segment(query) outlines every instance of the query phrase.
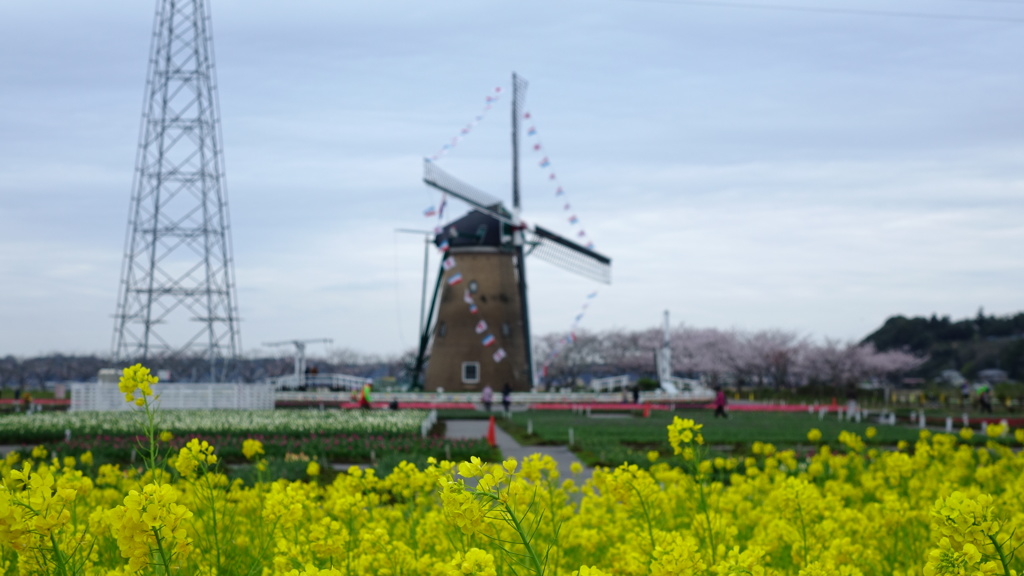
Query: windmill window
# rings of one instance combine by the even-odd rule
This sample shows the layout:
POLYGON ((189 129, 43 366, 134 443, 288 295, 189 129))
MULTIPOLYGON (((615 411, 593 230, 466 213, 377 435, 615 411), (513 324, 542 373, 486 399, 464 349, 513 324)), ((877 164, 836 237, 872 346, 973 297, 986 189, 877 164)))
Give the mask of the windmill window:
POLYGON ((508 323, 504 321, 501 325, 501 334, 507 338, 510 334, 510 327, 508 323))
POLYGON ((479 362, 462 362, 462 382, 466 384, 472 384, 479 383, 480 379, 479 370, 480 366, 479 362))
POLYGON ((446 327, 446 322, 440 322, 438 326, 437 332, 438 336, 443 338, 446 334, 447 329, 446 331, 447 325, 446 327))

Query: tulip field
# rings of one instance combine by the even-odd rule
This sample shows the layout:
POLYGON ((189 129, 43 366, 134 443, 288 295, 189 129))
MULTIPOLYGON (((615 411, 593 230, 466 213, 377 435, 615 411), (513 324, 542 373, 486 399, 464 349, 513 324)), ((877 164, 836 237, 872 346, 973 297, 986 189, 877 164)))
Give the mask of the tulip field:
MULTIPOLYGON (((395 435, 402 434, 418 434, 427 412, 417 410, 349 412, 342 418, 337 411, 308 410, 226 411, 174 410, 160 413, 161 428, 174 434, 281 434, 298 435, 314 433, 395 435)), ((133 412, 104 413, 100 412, 50 412, 46 413, 13 415, 0 419, 0 442, 40 442, 65 438, 66 431, 71 433, 73 437, 81 435, 109 435, 114 436, 141 433, 136 416, 133 412)))
POLYGON ((215 435, 198 435, 172 445, 174 434, 160 428, 164 417, 150 408, 152 377, 144 367, 126 368, 120 389, 142 409, 135 415, 138 460, 133 464, 98 464, 90 451, 56 457, 47 447, 12 453, 0 465, 0 571, 5 574, 114 575, 134 574, 233 575, 688 575, 1014 575, 1024 571, 1024 431, 989 425, 985 435, 967 429, 952 435, 913 430, 912 438, 889 445, 873 444, 874 428, 850 430, 813 426, 801 431, 801 450, 759 439, 734 455, 718 453, 708 445, 730 421, 699 421, 674 416, 663 421, 664 450, 649 450, 647 463, 595 468, 589 480, 560 476, 551 458, 427 458, 421 463, 402 462, 385 472, 355 465, 328 478, 318 458, 305 456, 302 479, 284 479, 274 475, 266 438, 246 437, 238 450, 256 473, 247 480, 227 472, 215 435))

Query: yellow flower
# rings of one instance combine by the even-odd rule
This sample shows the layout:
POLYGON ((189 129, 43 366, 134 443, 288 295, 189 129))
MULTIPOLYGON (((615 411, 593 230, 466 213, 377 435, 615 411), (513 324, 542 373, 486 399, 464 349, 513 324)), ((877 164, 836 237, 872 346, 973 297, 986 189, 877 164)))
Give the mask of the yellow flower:
POLYGON ((514 457, 510 457, 503 462, 503 467, 508 474, 513 474, 518 466, 518 462, 514 457))
POLYGON ((93 455, 91 451, 86 451, 80 455, 79 462, 84 466, 93 466, 93 455))
POLYGON ((265 454, 263 445, 259 440, 251 439, 246 439, 243 443, 242 452, 246 459, 251 460, 258 455, 265 454))
POLYGON ((463 461, 458 466, 458 474, 466 478, 470 478, 479 476, 483 474, 482 467, 482 462, 480 458, 475 456, 471 456, 470 461, 463 461))
POLYGON ((577 475, 583 471, 583 467, 581 463, 577 461, 575 461, 570 464, 570 470, 572 474, 577 475))
POLYGON ((653 463, 657 461, 660 455, 659 451, 653 450, 652 451, 648 451, 646 456, 649 461, 649 462, 653 463))
POLYGON ((813 443, 817 443, 822 439, 822 434, 820 430, 816 428, 812 428, 807 434, 807 438, 809 442, 813 443))
POLYGON ((1020 443, 1024 444, 1024 428, 1020 428, 1022 429, 1016 429, 1014 432, 1014 436, 1016 440, 1020 443))
POLYGON ((672 424, 668 425, 669 441, 676 455, 683 454, 686 447, 682 446, 684 444, 688 445, 692 443, 703 444, 703 438, 701 432, 703 425, 697 424, 691 419, 682 419, 675 415, 672 424))
POLYGON ((969 440, 973 437, 974 433, 972 429, 967 427, 963 427, 959 432, 959 437, 964 440, 969 440))
POLYGON ((174 556, 187 553, 192 547, 183 521, 192 516, 192 512, 177 502, 179 492, 169 484, 147 484, 141 493, 133 489, 123 500, 123 505, 107 512, 112 534, 116 537, 122 557, 127 558, 129 570, 134 572, 148 567, 153 560, 155 551, 159 548, 174 556))
POLYGON ((213 453, 215 448, 206 441, 193 438, 183 447, 179 451, 178 456, 173 460, 173 465, 182 477, 187 478, 192 478, 195 474, 196 470, 202 467, 204 470, 217 463, 217 456, 213 453))
POLYGON ((41 445, 37 445, 39 446, 34 447, 31 453, 32 458, 43 460, 47 458, 48 452, 46 448, 41 445))
POLYGON ((124 368, 119 383, 119 389, 125 396, 125 402, 132 403, 141 406, 145 404, 145 398, 153 395, 151 385, 158 382, 158 378, 150 374, 150 370, 139 363, 133 366, 124 368), (138 398, 135 397, 136 390, 140 392, 142 396, 138 398))
POLYGON ((865 433, 865 437, 869 439, 872 439, 876 437, 877 434, 877 430, 874 426, 870 426, 866 429, 865 433))
POLYGON ((320 466, 315 460, 309 462, 306 469, 306 474, 311 477, 315 477, 319 476, 321 471, 320 466))
POLYGON ((160 442, 169 442, 174 438, 173 434, 169 431, 164 431, 160 432, 159 437, 160 442))
POLYGON ((462 481, 455 482, 450 479, 440 479, 441 489, 440 495, 445 516, 450 523, 456 526, 465 534, 470 534, 476 531, 484 521, 486 511, 471 491, 467 491, 462 481))
POLYGON ((451 561, 451 566, 454 570, 449 574, 456 575, 465 575, 496 576, 496 571, 494 559, 492 555, 484 551, 477 548, 470 548, 465 554, 457 553, 455 558, 451 561))

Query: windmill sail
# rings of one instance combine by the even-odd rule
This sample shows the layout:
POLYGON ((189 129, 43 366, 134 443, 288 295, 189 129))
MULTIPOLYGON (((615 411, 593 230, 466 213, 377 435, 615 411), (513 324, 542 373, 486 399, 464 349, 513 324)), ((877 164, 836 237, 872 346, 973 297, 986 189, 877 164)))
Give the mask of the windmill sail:
POLYGON ((452 195, 478 208, 504 220, 509 220, 501 207, 501 200, 491 195, 477 189, 470 185, 463 182, 444 171, 429 159, 424 159, 424 175, 423 179, 425 183, 441 191, 452 195))
POLYGON ((535 245, 531 253, 539 258, 569 271, 606 284, 611 284, 611 259, 596 252, 579 245, 561 236, 539 226, 534 226, 532 231, 535 235, 535 245))

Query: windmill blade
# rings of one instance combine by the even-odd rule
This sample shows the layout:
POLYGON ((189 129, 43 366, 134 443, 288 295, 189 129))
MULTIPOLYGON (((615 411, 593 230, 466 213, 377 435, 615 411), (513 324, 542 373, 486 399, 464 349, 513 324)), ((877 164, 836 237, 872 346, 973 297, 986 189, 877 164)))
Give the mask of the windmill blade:
MULTIPOLYGON (((497 216, 501 209, 501 200, 475 188, 461 181, 445 172, 429 159, 424 159, 424 175, 423 179, 425 183, 441 191, 452 195, 466 202, 475 207, 497 216)), ((506 219, 507 215, 501 218, 506 219)))
POLYGON ((534 242, 534 246, 530 253, 535 255, 539 258, 574 273, 579 274, 606 284, 611 284, 611 259, 596 252, 579 245, 561 236, 539 226, 534 226, 532 230, 536 237, 534 242))

